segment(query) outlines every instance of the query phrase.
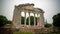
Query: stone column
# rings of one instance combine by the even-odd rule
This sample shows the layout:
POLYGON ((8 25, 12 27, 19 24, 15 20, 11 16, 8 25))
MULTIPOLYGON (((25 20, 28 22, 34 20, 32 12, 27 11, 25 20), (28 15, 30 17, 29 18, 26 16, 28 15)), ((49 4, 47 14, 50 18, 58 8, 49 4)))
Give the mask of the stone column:
POLYGON ((40 20, 41 24, 40 22, 41 27, 44 27, 44 17, 43 13, 40 13, 40 20))
POLYGON ((21 24, 21 10, 20 12, 20 26, 21 24))
POLYGON ((38 12, 37 14, 37 27, 38 25, 38 12))
POLYGON ((24 21, 26 27, 26 11, 25 13, 25 20, 24 21))
POLYGON ((42 13, 42 19, 43 23, 42 27, 44 28, 44 13, 42 13))
POLYGON ((36 24, 35 13, 34 14, 34 27, 36 24))
POLYGON ((29 27, 30 25, 30 11, 29 13, 29 27))

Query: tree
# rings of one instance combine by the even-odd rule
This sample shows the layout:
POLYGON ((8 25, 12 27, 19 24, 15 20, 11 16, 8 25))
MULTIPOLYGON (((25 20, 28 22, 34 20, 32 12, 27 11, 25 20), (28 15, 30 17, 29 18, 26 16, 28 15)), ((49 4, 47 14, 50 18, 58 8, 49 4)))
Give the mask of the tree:
POLYGON ((52 24, 47 23, 47 19, 44 26, 47 28, 48 28, 52 26, 52 24))
POLYGON ((9 20, 5 17, 6 16, 0 15, 0 16, 0 27, 4 26, 6 24, 11 24, 13 22, 9 20))
POLYGON ((48 28, 52 26, 52 24, 47 24, 49 23, 45 24, 45 27, 48 28))
MULTIPOLYGON (((30 16, 30 25, 34 25, 34 16, 30 16)), ((29 24, 29 18, 28 16, 26 24, 29 24)), ((36 22, 37 22, 37 18, 35 16, 36 22)), ((36 23, 36 24, 37 24, 38 23, 36 23)))
POLYGON ((58 14, 53 16, 53 25, 59 27, 60 27, 60 13, 58 13, 58 14))
POLYGON ((24 24, 24 21, 25 17, 21 16, 21 24, 24 24))
POLYGON ((11 24, 12 22, 13 21, 7 20, 6 24, 11 24))
POLYGON ((4 26, 6 24, 7 20, 8 19, 4 16, 0 15, 0 27, 4 26))

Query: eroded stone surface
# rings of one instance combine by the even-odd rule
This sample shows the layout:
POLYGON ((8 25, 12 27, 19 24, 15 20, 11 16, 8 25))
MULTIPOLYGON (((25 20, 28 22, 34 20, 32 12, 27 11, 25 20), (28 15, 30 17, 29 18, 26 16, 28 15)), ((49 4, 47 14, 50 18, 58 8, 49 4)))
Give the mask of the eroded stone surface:
MULTIPOLYGON (((13 17, 12 29, 13 28, 15 28, 20 30, 21 31, 33 31, 35 29, 39 29, 44 28, 44 15, 43 17, 44 11, 42 9, 38 8, 34 8, 34 4, 28 4, 30 3, 26 4, 21 4, 17 6, 15 6, 13 17), (41 15, 37 18, 37 25, 33 25, 34 26, 30 25, 26 25, 26 20, 26 18, 24 22, 25 24, 23 26, 21 23, 21 13, 23 10, 25 14, 27 11, 30 15, 30 13, 36 14, 34 13, 39 14, 41 15)), ((35 22, 33 23, 35 24, 35 22)), ((25 15, 25 17, 26 17, 26 16, 25 15)), ((35 17, 35 16, 34 15, 34 17, 35 17)), ((34 18, 34 20, 35 20, 35 19, 34 18)))

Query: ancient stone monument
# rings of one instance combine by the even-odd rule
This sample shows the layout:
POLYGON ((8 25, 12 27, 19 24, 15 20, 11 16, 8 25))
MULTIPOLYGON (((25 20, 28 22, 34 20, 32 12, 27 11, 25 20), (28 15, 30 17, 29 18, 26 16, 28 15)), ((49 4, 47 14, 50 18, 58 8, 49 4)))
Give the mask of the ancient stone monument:
POLYGON ((20 30, 21 31, 28 31, 26 30, 31 31, 34 29, 39 29, 44 28, 44 11, 42 9, 38 8, 34 8, 34 4, 30 4, 28 3, 26 4, 21 4, 17 6, 15 6, 13 17, 12 29, 13 28, 15 28, 20 30), (34 15, 34 25, 30 25, 30 18, 27 20, 29 20, 28 25, 26 23, 26 13, 28 13, 29 14, 29 18, 31 13, 33 13, 34 15), (24 22, 24 24, 21 24, 21 12, 24 12, 25 17, 24 22), (36 24, 36 20, 35 22, 36 18, 35 20, 35 14, 37 15, 37 26, 36 24))

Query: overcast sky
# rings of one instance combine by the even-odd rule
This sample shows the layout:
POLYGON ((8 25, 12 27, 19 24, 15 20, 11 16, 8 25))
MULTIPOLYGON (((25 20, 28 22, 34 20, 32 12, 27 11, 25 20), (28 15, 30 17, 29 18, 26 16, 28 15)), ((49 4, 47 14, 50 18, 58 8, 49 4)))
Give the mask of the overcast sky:
POLYGON ((42 9, 45 11, 44 16, 46 20, 47 18, 48 23, 52 23, 54 21, 52 19, 53 15, 58 14, 56 13, 60 13, 60 0, 0 0, 0 15, 4 15, 5 16, 10 20, 12 20, 14 8, 15 4, 16 5, 27 3, 34 3, 36 5, 34 6, 42 9))

